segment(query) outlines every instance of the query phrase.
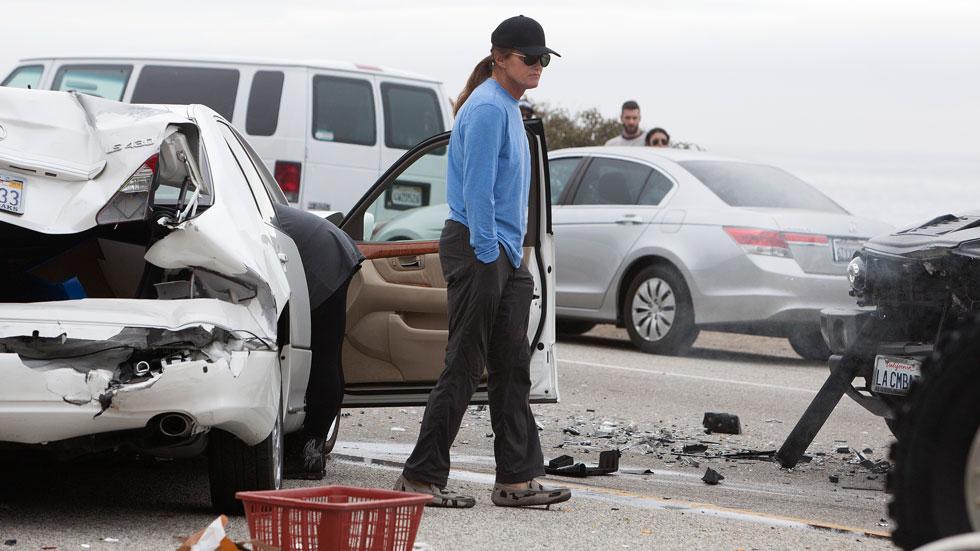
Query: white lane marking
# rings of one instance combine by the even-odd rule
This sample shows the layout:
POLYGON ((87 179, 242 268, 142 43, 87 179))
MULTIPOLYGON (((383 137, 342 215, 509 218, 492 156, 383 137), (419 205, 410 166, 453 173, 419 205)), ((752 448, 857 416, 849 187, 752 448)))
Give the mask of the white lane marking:
POLYGON ((782 390, 809 394, 814 396, 818 391, 810 389, 737 380, 680 373, 673 372, 659 371, 615 365, 592 362, 587 362, 557 358, 559 362, 571 364, 632 372, 643 373, 649 375, 659 375, 703 381, 761 388, 769 390, 782 390))
MULTIPOLYGON (((809 530, 823 530, 843 534, 856 534, 885 539, 890 538, 887 533, 868 530, 862 528, 769 514, 760 512, 735 509, 710 504, 687 502, 680 500, 667 500, 616 489, 589 486, 551 479, 545 479, 573 489, 573 497, 594 500, 646 509, 700 513, 708 516, 776 527, 809 530)), ((495 475, 454 468, 450 473, 450 479, 492 486, 495 480, 495 475)), ((332 460, 339 463, 393 472, 401 472, 402 468, 391 464, 379 463, 367 457, 359 458, 349 456, 332 460)))

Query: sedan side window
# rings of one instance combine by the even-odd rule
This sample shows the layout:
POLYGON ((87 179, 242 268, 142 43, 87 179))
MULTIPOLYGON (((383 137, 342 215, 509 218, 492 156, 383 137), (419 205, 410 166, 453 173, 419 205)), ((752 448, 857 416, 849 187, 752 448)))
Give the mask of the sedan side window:
POLYGON ((673 187, 673 182, 665 175, 658 170, 653 170, 650 175, 638 201, 639 205, 649 205, 654 206, 659 205, 664 198, 673 187))
POLYGON ((549 166, 551 197, 552 204, 557 204, 560 197, 570 181, 573 174, 580 163, 582 158, 565 158, 550 160, 549 166))
POLYGON ((425 241, 438 240, 449 213, 446 192, 446 180, 448 161, 445 148, 442 144, 429 150, 409 165, 386 186, 364 213, 364 224, 363 241, 374 242, 407 241, 425 241))
POLYGON ((652 170, 650 167, 634 162, 604 158, 594 158, 588 168, 576 193, 573 204, 578 205, 635 205, 639 196, 652 170))

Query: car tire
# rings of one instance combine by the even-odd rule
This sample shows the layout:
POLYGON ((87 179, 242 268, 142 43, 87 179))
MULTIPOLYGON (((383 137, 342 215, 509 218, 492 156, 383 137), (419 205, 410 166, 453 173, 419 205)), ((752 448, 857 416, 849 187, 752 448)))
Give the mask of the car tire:
POLYGON ((831 352, 824 339, 819 327, 807 327, 794 331, 788 338, 789 342, 794 351, 805 360, 825 362, 829 359, 831 352))
POLYGON ((239 514, 243 512, 242 503, 236 499, 235 494, 240 491, 272 490, 281 488, 283 476, 284 442, 281 406, 272 430, 267 438, 255 446, 249 446, 230 433, 220 430, 212 430, 209 436, 208 448, 209 478, 211 501, 214 511, 218 513, 239 514))
POLYGON ((942 538, 962 533, 980 530, 980 407, 980 378, 980 315, 970 325, 949 331, 940 341, 937 351, 923 366, 923 378, 913 388, 910 399, 898 413, 898 442, 892 443, 891 456, 894 467, 888 478, 888 490, 892 495, 889 512, 895 523, 893 542, 904 549, 912 549, 942 538))
POLYGON ((674 267, 664 264, 654 264, 643 269, 632 278, 623 299, 622 310, 623 321, 633 345, 644 352, 654 354, 680 355, 685 353, 697 338, 699 331, 694 324, 694 312, 689 290, 681 274, 674 267))
POLYGON ((556 320, 556 331, 558 335, 573 336, 581 335, 595 327, 596 323, 582 320, 556 320))

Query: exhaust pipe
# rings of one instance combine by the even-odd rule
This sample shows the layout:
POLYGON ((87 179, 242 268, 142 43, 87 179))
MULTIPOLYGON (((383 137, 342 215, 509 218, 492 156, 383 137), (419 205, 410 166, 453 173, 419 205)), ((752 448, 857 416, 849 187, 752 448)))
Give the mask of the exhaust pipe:
POLYGON ((190 437, 194 424, 190 417, 184 414, 176 413, 168 413, 160 416, 156 423, 156 427, 159 433, 169 439, 177 439, 190 437))

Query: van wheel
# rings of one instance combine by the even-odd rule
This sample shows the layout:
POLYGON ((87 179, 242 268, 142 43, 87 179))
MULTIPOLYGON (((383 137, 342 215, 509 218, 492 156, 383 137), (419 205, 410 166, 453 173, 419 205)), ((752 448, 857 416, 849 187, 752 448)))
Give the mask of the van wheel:
POLYGON ((976 377, 980 369, 980 316, 974 318, 972 326, 949 331, 941 341, 936 354, 924 365, 922 383, 913 385, 911 398, 900 411, 898 429, 899 441, 892 444, 891 455, 894 467, 888 478, 888 490, 892 495, 889 512, 896 524, 892 540, 903 549, 913 549, 938 539, 971 531, 980 531, 980 407, 980 380, 976 377))
POLYGON ((596 323, 580 320, 556 320, 556 332, 560 335, 573 336, 582 334, 590 330, 595 327, 596 323))
POLYGON ((240 491, 267 490, 280 489, 282 484, 284 454, 283 443, 283 422, 281 408, 268 438, 254 446, 249 446, 228 432, 213 429, 209 436, 208 448, 210 492, 213 511, 220 513, 241 514, 243 510, 242 503, 236 499, 235 494, 240 491))
POLYGON ((808 326, 793 331, 788 338, 790 344, 794 351, 804 359, 812 361, 826 362, 832 353, 825 342, 819 327, 812 327, 808 326))
POLYGON ((647 353, 677 355, 685 353, 697 338, 699 331, 694 324, 694 311, 688 288, 679 272, 671 266, 659 264, 646 267, 634 276, 627 289, 622 307, 623 321, 631 340, 636 347, 647 353))

